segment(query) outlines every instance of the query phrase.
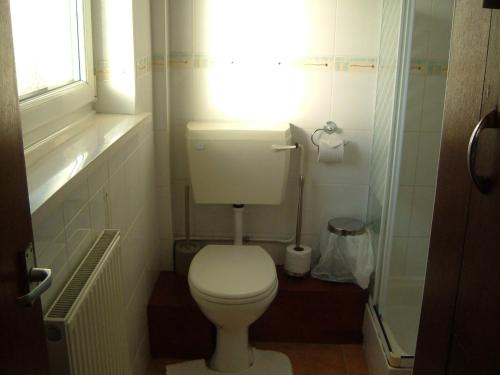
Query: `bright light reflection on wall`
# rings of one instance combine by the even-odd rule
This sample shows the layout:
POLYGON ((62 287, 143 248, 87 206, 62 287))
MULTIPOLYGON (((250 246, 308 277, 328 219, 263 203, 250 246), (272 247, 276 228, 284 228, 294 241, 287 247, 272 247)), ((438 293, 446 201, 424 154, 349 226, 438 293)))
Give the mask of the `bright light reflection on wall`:
POLYGON ((207 0, 204 14, 206 19, 201 21, 206 26, 204 43, 206 51, 213 64, 209 72, 208 82, 209 96, 213 106, 224 115, 233 119, 248 120, 286 120, 294 117, 300 109, 304 94, 304 81, 303 73, 297 65, 306 52, 308 21, 305 16, 306 0, 207 0))

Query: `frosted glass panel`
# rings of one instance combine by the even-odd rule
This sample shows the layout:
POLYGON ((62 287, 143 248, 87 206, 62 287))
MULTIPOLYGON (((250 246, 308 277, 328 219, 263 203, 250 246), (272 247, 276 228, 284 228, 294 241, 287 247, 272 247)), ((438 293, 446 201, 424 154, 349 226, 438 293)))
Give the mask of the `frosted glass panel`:
POLYGON ((23 99, 82 79, 80 72, 79 43, 78 4, 77 0, 13 0, 11 4, 15 58, 19 97, 23 99))
POLYGON ((401 26, 401 0, 384 0, 380 61, 372 165, 370 206, 383 206, 380 223, 382 241, 378 250, 381 259, 377 271, 380 288, 374 298, 378 314, 393 357, 400 357, 401 365, 409 366, 415 353, 430 239, 440 145, 453 7, 454 0, 415 0, 415 6, 411 56, 404 121, 394 124, 394 99, 397 94, 393 89, 399 78, 397 69, 398 39, 401 26), (398 138, 393 137, 398 132, 398 138))

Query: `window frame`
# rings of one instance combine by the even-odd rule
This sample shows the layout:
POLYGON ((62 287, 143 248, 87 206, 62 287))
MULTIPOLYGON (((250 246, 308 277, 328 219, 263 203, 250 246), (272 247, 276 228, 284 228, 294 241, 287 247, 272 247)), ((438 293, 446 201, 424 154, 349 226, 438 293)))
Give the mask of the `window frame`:
POLYGON ((82 12, 81 18, 83 35, 80 37, 83 42, 83 47, 80 48, 80 58, 84 58, 82 72, 82 80, 65 85, 36 96, 19 101, 23 137, 30 133, 36 133, 29 143, 32 144, 25 144, 25 148, 39 142, 48 137, 68 124, 60 120, 87 105, 95 101, 96 97, 94 66, 93 65, 93 55, 91 9, 91 0, 73 0, 77 2, 77 6, 82 12), (56 126, 53 124, 59 120, 61 123, 56 126))

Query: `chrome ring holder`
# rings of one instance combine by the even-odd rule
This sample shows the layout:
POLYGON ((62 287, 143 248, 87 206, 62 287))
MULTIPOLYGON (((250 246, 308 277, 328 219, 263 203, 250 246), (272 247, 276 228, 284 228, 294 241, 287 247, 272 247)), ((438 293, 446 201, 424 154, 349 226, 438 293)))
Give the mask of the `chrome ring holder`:
MULTIPOLYGON (((328 121, 324 127, 323 128, 319 128, 317 129, 312 133, 310 138, 312 143, 318 150, 319 152, 319 144, 318 144, 314 141, 314 137, 316 133, 321 132, 325 133, 329 135, 336 133, 339 129, 336 123, 332 121, 328 121)), ((348 144, 348 142, 344 140, 344 146, 348 144)))

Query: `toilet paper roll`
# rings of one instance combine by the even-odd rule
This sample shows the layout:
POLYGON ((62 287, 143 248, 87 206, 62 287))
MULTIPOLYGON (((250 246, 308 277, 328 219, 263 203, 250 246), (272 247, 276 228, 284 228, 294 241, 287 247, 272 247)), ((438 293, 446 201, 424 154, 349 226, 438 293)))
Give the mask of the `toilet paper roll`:
POLYGON ((330 135, 326 135, 320 138, 318 144, 318 162, 324 162, 329 163, 342 161, 344 156, 344 140, 339 136, 335 134, 330 135))
POLYGON ((295 245, 290 245, 286 248, 285 263, 284 267, 287 274, 294 276, 303 276, 309 273, 311 264, 311 258, 312 250, 310 247, 301 245, 301 250, 296 250, 295 246, 295 245))

